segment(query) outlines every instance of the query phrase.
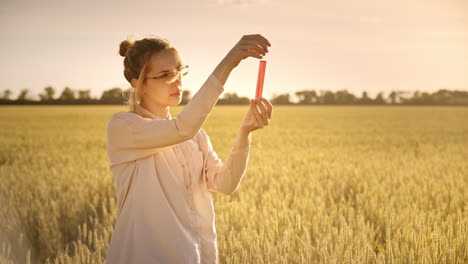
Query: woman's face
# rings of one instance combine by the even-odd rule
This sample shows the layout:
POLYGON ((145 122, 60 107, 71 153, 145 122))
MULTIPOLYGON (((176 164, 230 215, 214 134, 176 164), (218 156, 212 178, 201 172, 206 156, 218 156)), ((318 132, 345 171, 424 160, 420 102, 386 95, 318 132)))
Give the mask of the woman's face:
POLYGON ((157 105, 161 107, 173 106, 177 105, 181 102, 182 92, 182 74, 178 74, 178 76, 174 77, 170 80, 174 73, 179 73, 178 70, 180 70, 185 66, 181 59, 180 54, 175 50, 165 50, 152 56, 149 62, 146 77, 163 77, 156 79, 146 79, 142 86, 142 91, 141 100, 144 105, 157 105), (174 95, 174 93, 178 93, 178 95, 174 95))

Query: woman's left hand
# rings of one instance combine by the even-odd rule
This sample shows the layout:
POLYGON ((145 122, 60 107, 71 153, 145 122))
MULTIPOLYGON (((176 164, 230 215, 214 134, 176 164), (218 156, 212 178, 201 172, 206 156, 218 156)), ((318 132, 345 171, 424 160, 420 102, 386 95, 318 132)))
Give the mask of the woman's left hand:
POLYGON ((262 97, 257 99, 250 99, 250 106, 249 110, 246 115, 240 129, 248 133, 258 129, 265 128, 263 127, 270 124, 272 113, 273 105, 266 99, 262 97))

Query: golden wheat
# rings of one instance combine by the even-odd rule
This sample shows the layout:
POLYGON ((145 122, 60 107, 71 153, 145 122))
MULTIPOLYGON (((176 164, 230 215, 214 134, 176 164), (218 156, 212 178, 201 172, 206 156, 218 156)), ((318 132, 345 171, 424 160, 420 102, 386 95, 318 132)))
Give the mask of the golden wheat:
MULTIPOLYGON (((254 132, 248 168, 240 187, 230 196, 214 193, 220 263, 468 263, 468 107, 354 107, 350 106, 298 107, 275 106, 271 126, 254 132)), ((0 110, 0 245, 0 263, 103 263, 116 218, 115 189, 106 154, 106 122, 113 112, 125 110, 124 106, 2 106, 0 110)), ((248 106, 216 106, 204 126, 219 156, 225 160, 248 106)), ((171 110, 174 117, 181 110, 180 106, 171 110)))

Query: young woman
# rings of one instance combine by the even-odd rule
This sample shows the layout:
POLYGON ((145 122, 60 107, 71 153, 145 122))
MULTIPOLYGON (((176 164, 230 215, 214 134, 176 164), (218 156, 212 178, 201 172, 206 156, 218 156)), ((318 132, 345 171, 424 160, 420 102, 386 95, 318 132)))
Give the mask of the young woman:
POLYGON ((202 127, 224 89, 224 85, 231 71, 244 59, 252 57, 261 59, 268 51, 269 41, 261 35, 245 35, 230 51, 215 69, 191 100, 175 118, 170 115, 169 107, 180 104, 182 89, 182 78, 188 70, 178 51, 165 40, 157 38, 147 38, 136 41, 125 40, 120 45, 120 55, 124 56, 124 75, 134 89, 129 100, 130 111, 123 111, 113 114, 107 124, 107 150, 116 187, 118 215, 105 260, 107 264, 186 263, 218 263, 214 208, 210 191, 231 195, 237 188, 247 167, 252 131, 263 128, 271 122, 272 105, 267 99, 252 100, 229 155, 224 162, 219 159, 211 144, 209 137, 202 127))

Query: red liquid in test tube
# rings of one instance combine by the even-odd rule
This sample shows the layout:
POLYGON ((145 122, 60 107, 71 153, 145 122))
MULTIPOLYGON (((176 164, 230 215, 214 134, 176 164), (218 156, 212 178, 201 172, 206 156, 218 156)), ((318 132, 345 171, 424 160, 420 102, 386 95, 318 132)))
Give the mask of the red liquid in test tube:
POLYGON ((266 65, 266 61, 265 60, 261 60, 259 65, 259 69, 257 82, 256 95, 255 97, 256 99, 262 97, 262 95, 264 79, 266 65))

